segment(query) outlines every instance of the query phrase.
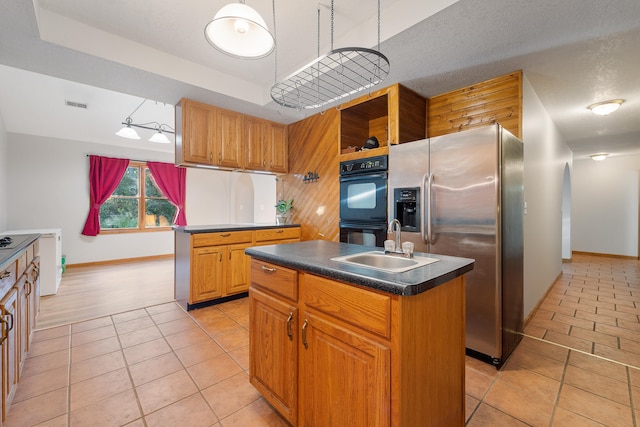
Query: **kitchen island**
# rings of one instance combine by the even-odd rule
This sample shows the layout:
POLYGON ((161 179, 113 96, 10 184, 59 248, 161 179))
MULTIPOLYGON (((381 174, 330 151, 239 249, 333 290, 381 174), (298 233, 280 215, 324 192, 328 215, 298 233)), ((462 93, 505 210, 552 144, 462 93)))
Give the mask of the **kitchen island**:
POLYGON ((175 298, 185 309, 189 310, 247 295, 249 284, 249 257, 244 254, 244 250, 251 246, 279 243, 297 242, 300 238, 300 226, 296 224, 279 225, 273 224, 245 224, 234 224, 204 225, 174 227, 175 236, 174 243, 175 248, 174 291, 175 298))
POLYGON ((437 262, 401 273, 393 273, 331 260, 335 258, 380 249, 349 244, 323 241, 308 241, 297 243, 247 248, 246 253, 251 256, 250 317, 250 381, 289 423, 295 426, 341 425, 358 426, 464 426, 465 372, 465 289, 464 274, 473 268, 474 260, 427 254, 415 254, 436 258, 437 262))

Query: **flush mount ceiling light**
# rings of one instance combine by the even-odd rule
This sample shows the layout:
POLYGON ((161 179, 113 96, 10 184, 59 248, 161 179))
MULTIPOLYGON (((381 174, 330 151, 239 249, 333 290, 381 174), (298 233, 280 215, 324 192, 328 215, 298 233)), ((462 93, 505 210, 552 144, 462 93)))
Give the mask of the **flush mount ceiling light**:
POLYGON ((271 98, 280 105, 298 110, 320 108, 352 96, 357 93, 368 89, 382 82, 388 75, 390 68, 389 60, 380 51, 380 0, 378 0, 378 50, 359 47, 352 47, 333 49, 333 25, 334 9, 332 0, 331 5, 331 51, 320 57, 319 50, 319 38, 320 10, 318 6, 318 58, 283 80, 274 84, 271 89, 271 98))
POLYGON ((622 99, 615 99, 613 100, 605 101, 592 104, 588 106, 588 109, 592 111, 595 115, 607 115, 617 110, 621 105, 625 101, 622 99))
POLYGON ((608 153, 597 153, 599 154, 594 154, 590 156, 594 161, 602 161, 606 159, 609 155, 608 153))
POLYGON ((243 3, 232 3, 222 7, 205 28, 205 37, 212 46, 226 54, 237 58, 258 59, 268 55, 275 49, 275 39, 269 30, 264 20, 256 10, 243 3))
POLYGON ((153 130, 157 131, 149 139, 149 141, 159 143, 170 143, 170 141, 165 134, 166 133, 174 134, 175 133, 173 128, 166 124, 162 124, 157 122, 150 122, 139 124, 133 123, 131 116, 146 102, 145 98, 132 113, 128 115, 128 116, 122 124, 124 127, 114 134, 124 138, 137 140, 141 139, 137 132, 133 127, 144 129, 153 130))

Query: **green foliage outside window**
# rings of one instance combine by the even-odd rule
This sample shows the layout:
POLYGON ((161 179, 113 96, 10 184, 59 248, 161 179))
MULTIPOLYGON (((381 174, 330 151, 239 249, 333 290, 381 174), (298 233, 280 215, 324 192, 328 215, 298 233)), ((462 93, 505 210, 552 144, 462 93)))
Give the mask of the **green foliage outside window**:
POLYGON ((156 185, 148 168, 143 163, 128 167, 120 183, 112 195, 102 206, 100 210, 100 224, 102 230, 114 229, 135 230, 171 226, 176 213, 177 208, 166 199, 156 185), (143 176, 145 183, 140 183, 143 176), (143 215, 139 212, 144 208, 143 215))

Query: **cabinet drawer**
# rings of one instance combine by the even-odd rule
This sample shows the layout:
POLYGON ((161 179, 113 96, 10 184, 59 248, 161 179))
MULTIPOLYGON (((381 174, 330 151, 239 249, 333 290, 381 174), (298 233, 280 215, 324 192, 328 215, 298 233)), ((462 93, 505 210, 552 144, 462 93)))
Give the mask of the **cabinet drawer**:
POLYGON ((284 228, 264 229, 255 231, 255 238, 256 242, 260 242, 276 240, 293 239, 300 239, 300 228, 295 227, 293 228, 284 228))
POLYGON ((238 231, 234 232, 226 232, 212 233, 192 234, 192 247, 213 246, 240 243, 252 242, 252 231, 238 231))
POLYGON ((0 299, 15 283, 17 278, 16 271, 17 263, 14 261, 0 269, 0 299))
POLYGON ((391 320, 391 296, 340 283, 312 275, 304 274, 302 279, 304 306, 317 310, 356 327, 366 330, 383 337, 390 338, 391 320))
POLYGON ((251 260, 251 281, 252 285, 256 285, 288 299, 294 302, 298 301, 298 272, 290 269, 269 263, 257 260, 251 260))

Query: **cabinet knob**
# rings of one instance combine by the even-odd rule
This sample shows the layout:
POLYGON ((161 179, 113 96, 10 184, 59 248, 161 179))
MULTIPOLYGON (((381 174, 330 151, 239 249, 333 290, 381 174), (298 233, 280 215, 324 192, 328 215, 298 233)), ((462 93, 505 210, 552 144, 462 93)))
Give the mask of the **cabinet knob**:
POLYGON ((222 237, 228 237, 232 234, 230 233, 224 233, 219 235, 222 237))
POLYGON ((1 273, 0 274, 0 279, 3 279, 11 276, 11 272, 7 270, 6 270, 1 273))
POLYGON ((276 272, 276 268, 271 268, 264 265, 262 265, 261 268, 263 271, 271 273, 276 272))
POLYGON ((213 161, 213 154, 211 151, 209 154, 209 160, 212 161, 213 161))

